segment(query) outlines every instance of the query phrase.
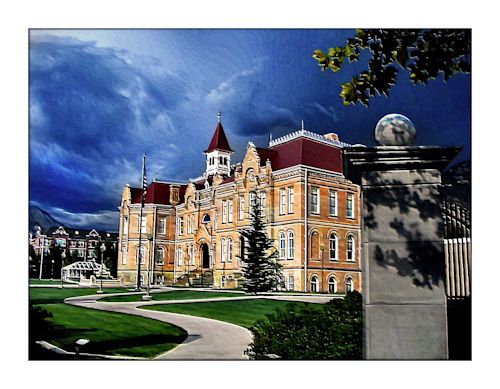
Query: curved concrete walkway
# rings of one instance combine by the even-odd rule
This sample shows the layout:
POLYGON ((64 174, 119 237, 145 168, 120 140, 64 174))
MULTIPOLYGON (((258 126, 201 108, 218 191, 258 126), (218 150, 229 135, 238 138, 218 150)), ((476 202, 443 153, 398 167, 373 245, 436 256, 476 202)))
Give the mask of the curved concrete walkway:
MULTIPOLYGON (((188 336, 183 343, 171 350, 155 358, 157 359, 192 360, 235 360, 248 359, 244 354, 252 340, 251 332, 244 328, 233 324, 211 319, 172 313, 137 309, 144 304, 149 306, 150 302, 111 303, 107 302, 103 303, 96 301, 100 298, 112 295, 96 295, 67 298, 64 302, 71 305, 100 310, 117 312, 154 319, 181 327, 187 332, 188 336)), ((163 301, 157 301, 156 304, 166 303, 163 301)), ((198 302, 205 300, 195 300, 198 302)))

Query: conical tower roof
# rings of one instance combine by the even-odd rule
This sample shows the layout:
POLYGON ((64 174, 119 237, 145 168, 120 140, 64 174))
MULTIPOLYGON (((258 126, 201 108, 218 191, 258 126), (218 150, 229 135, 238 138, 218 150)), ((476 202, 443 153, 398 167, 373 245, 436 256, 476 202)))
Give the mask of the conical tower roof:
POLYGON ((214 150, 220 150, 232 152, 234 151, 230 147, 222 125, 220 119, 220 113, 219 115, 219 120, 213 136, 210 143, 208 147, 204 152, 206 153, 210 152, 214 150))

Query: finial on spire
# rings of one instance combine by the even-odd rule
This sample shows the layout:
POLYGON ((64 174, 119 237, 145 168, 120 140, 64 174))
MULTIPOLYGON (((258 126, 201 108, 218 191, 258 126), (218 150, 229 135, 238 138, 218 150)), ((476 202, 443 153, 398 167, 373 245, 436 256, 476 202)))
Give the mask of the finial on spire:
POLYGON ((217 115, 218 119, 218 123, 222 123, 221 122, 222 113, 220 112, 219 111, 217 115))
POLYGON ((301 129, 304 130, 304 120, 301 120, 301 129))
POLYGON ((271 143, 273 139, 272 134, 272 132, 269 132, 269 146, 270 144, 271 143))

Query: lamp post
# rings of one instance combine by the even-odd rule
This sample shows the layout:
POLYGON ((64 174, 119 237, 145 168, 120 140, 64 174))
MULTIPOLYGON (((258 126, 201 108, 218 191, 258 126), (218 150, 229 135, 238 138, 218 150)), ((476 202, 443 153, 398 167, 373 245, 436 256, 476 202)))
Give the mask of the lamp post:
POLYGON ((102 278, 103 272, 103 262, 104 252, 106 251, 106 247, 104 243, 101 243, 100 249, 101 253, 101 258, 100 277, 100 289, 96 292, 100 294, 103 293, 102 284, 103 276, 102 278))
POLYGON ((43 235, 41 238, 41 248, 42 246, 41 253, 40 271, 39 274, 39 279, 40 281, 42 277, 42 273, 43 263, 44 255, 45 247, 44 249, 45 244, 45 240, 43 235))
POLYGON ((61 280, 60 286, 59 288, 63 289, 63 261, 66 257, 66 254, 64 250, 61 255, 61 259, 60 274, 60 282, 61 280))

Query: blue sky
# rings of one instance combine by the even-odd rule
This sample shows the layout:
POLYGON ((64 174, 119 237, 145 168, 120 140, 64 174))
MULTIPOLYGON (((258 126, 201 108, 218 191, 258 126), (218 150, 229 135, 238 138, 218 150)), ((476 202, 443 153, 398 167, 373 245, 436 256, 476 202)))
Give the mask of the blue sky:
POLYGON ((201 174, 204 167, 203 151, 209 143, 217 122, 216 112, 222 111, 224 127, 237 161, 242 157, 247 141, 265 147, 270 131, 274 138, 299 128, 302 118, 307 129, 318 133, 337 132, 342 141, 374 145, 373 134, 376 123, 385 114, 398 112, 409 117, 417 129, 417 145, 463 146, 459 161, 470 158, 471 96, 471 75, 458 75, 445 82, 439 79, 415 88, 407 79, 407 75, 400 72, 398 84, 392 88, 390 97, 376 97, 368 108, 359 105, 345 107, 338 96, 341 84, 366 67, 365 61, 348 65, 339 73, 321 72, 312 56, 314 49, 343 45, 354 30, 31 30, 30 35, 30 203, 39 206, 68 226, 117 230, 120 198, 124 184, 139 185, 142 152, 147 152, 149 178, 184 180, 201 174))

